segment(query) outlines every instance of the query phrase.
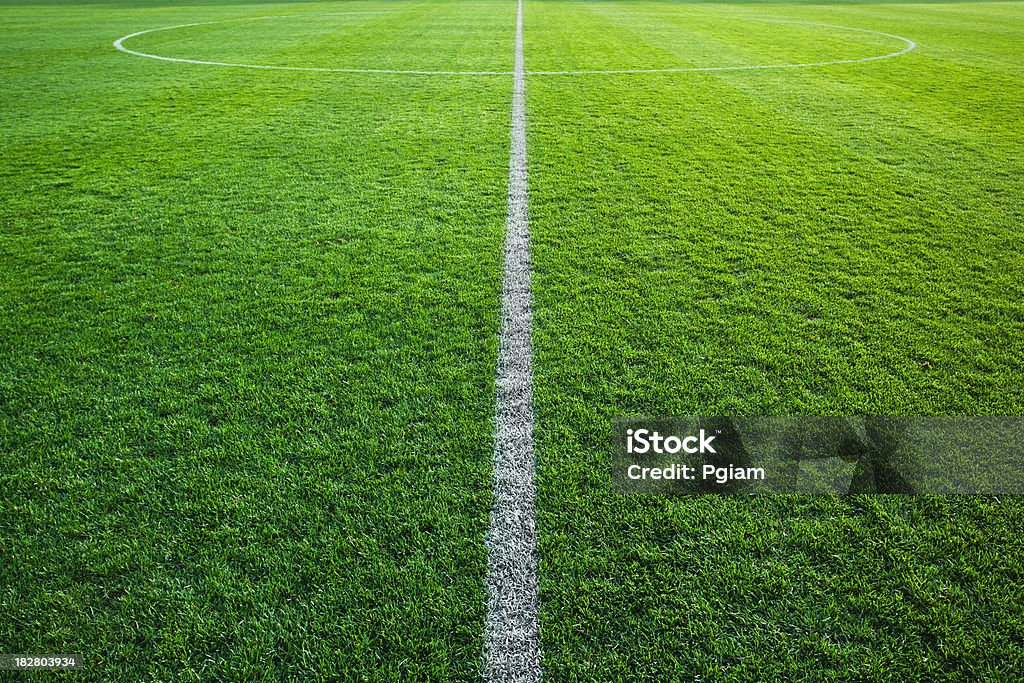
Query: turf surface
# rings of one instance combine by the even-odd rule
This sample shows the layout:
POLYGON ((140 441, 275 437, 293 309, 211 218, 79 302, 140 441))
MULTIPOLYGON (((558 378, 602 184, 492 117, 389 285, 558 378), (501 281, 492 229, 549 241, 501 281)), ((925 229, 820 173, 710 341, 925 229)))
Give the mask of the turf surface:
MULTIPOLYGON (((131 31, 191 20, 330 9, 334 6, 178 6, 150 5, 4 7, 0 191, 0 446, 4 461, 0 479, 0 648, 5 652, 81 652, 86 680, 474 679, 482 646, 484 550, 489 494, 501 243, 504 227, 510 82, 274 73, 172 66, 115 52, 110 41, 131 31)), ((498 5, 476 34, 482 44, 514 33, 513 10, 498 5)), ((422 23, 422 10, 396 11, 372 20, 413 31, 422 23)), ((346 39, 344 27, 316 38, 328 46, 346 39)), ((296 50, 318 51, 305 35, 296 50)), ((457 25, 460 47, 473 37, 457 25)))
MULTIPOLYGON (((128 33, 180 23, 220 22, 137 36, 126 46, 171 57, 301 67, 511 71, 516 7, 508 2, 314 3, 15 2, 0 2, 0 340, 0 652, 83 652, 83 680, 473 680, 479 667, 504 215, 512 76, 450 78, 259 71, 159 62, 115 52, 110 42, 128 33)), ((1021 414, 1024 317, 1020 242, 1024 9, 1013 3, 684 4, 526 1, 525 54, 528 71, 683 68, 859 59, 904 49, 895 38, 768 19, 865 28, 915 39, 919 49, 895 59, 806 69, 527 77, 534 278, 542 641, 546 680, 1007 680, 1024 668, 1022 505, 1013 499, 884 497, 658 500, 610 495, 606 468, 612 417, 637 414, 1021 414)))
MULTIPOLYGON (((878 497, 666 500, 608 494, 611 418, 623 415, 756 414, 1020 414, 1024 328, 1021 283, 1021 162, 1020 53, 1024 16, 1019 5, 671 5, 667 3, 537 3, 527 17, 527 62, 529 69, 670 68, 713 65, 702 47, 714 41, 716 66, 830 59, 834 29, 823 29, 810 48, 768 25, 734 17, 767 17, 860 27, 912 37, 921 47, 897 59, 810 69, 532 78, 529 83, 535 299, 541 589, 545 674, 550 680, 1011 680, 1024 663, 1024 613, 1020 607, 1023 506, 1015 499, 878 497), (742 26, 743 43, 730 38, 742 26)), ((840 42, 836 57, 862 55, 840 42)))

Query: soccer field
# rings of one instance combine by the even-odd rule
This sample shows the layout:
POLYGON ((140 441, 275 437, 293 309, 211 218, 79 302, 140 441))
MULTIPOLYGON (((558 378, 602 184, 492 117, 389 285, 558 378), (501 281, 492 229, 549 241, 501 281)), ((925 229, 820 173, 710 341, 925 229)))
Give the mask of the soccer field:
POLYGON ((82 681, 496 680, 484 664, 491 513, 494 505, 497 378, 509 284, 505 254, 517 84, 524 90, 532 349, 532 428, 540 646, 544 681, 1012 681, 1024 668, 1024 502, 1014 496, 662 497, 612 494, 608 474, 614 417, 637 415, 1024 415, 1024 4, 1005 2, 709 3, 529 0, 517 0, 296 2, 0 0, 0 560, 0 653, 82 653, 82 681))

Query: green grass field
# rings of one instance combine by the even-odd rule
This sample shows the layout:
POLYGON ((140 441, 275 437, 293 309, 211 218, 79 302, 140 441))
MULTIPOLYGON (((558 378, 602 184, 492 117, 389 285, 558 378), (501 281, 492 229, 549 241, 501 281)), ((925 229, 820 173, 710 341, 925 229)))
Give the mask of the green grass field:
MULTIPOLYGON (((503 242, 505 228, 516 4, 507 0, 302 2, 0 0, 0 526, 0 653, 82 652, 85 669, 69 676, 90 681, 477 680, 483 639, 503 242), (127 48, 171 58, 296 68, 498 72, 489 76, 248 69, 146 59, 114 50, 113 41, 134 32, 194 23, 125 40, 127 48)), ((524 53, 527 72, 676 69, 859 60, 904 50, 906 37, 919 47, 895 58, 800 68, 527 76, 541 624, 545 681, 1014 681, 1024 669, 1024 502, 1012 497, 852 497, 665 498, 612 495, 608 478, 612 418, 628 415, 1024 415, 1024 105, 1024 4, 964 2, 708 3, 524 0, 524 53)))

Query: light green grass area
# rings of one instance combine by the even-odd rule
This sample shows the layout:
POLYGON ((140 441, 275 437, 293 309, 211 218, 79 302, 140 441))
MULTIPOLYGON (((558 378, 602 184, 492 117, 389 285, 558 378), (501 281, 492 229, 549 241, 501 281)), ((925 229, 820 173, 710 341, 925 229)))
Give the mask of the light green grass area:
MULTIPOLYGON (((136 36, 127 48, 176 58, 291 67, 511 72, 516 3, 507 1, 208 2, 0 0, 0 596, 0 652, 82 652, 82 681, 476 680, 483 641, 486 557, 512 76, 452 77, 250 70, 153 61, 115 51, 111 42, 129 33, 180 24, 211 23, 136 36)), ((799 69, 527 77, 542 643, 545 681, 1012 680, 1024 669, 1024 504, 1010 497, 662 498, 610 494, 611 419, 631 415, 1024 415, 1024 259, 1020 238, 1024 168, 1024 5, 1013 3, 709 3, 525 1, 525 54, 527 71, 677 69, 857 60, 905 49, 904 41, 847 27, 905 36, 920 47, 895 59, 799 69)))
POLYGON ((1024 339, 1021 172, 1024 9, 1016 4, 679 5, 668 3, 536 3, 526 13, 528 69, 671 68, 842 59, 900 44, 866 36, 862 53, 853 45, 861 36, 805 26, 806 41, 752 17, 828 23, 908 36, 921 46, 898 59, 811 69, 533 78, 528 81, 534 259, 542 625, 547 680, 836 680, 1012 680, 1024 665, 1024 615, 1020 603, 1024 507, 1017 499, 880 497, 735 499, 620 497, 607 492, 612 418, 621 415, 760 414, 1020 414, 1024 339))
MULTIPOLYGON (((0 250, 0 652, 78 652, 86 655, 81 680, 441 680, 473 680, 477 675, 483 628, 484 536, 488 514, 511 83, 507 78, 475 80, 247 71, 162 63, 116 52, 112 40, 142 28, 239 16, 331 11, 337 4, 239 4, 177 6, 157 3, 1 7, 0 250)), ((490 5, 474 33, 457 24, 453 51, 514 38, 514 8, 490 5)), ((378 43, 340 23, 295 45, 303 53, 382 48, 378 43)), ((416 33, 427 10, 400 3, 359 4, 390 12, 359 21, 416 33)), ((247 35, 222 33, 215 47, 224 53, 254 54, 247 35)), ((445 59, 443 36, 433 27, 433 47, 416 66, 445 59)), ((176 37, 181 51, 208 49, 198 32, 176 37)))

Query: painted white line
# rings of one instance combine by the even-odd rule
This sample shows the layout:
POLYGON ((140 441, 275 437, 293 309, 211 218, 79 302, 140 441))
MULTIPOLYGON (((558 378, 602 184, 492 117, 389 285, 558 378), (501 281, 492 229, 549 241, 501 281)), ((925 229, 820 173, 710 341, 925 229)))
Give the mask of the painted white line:
POLYGON ((513 75, 512 71, 442 71, 420 70, 334 68, 326 67, 298 67, 225 62, 171 57, 133 50, 125 46, 123 42, 136 37, 157 32, 200 26, 204 26, 238 22, 296 18, 315 16, 330 16, 384 14, 385 12, 365 12, 310 13, 306 14, 264 16, 191 23, 148 29, 129 34, 114 41, 113 45, 116 49, 131 55, 162 61, 199 65, 264 70, 339 73, 433 75, 446 75, 450 76, 465 75, 475 76, 494 75, 513 75))
POLYGON ((918 47, 916 41, 897 35, 873 30, 813 22, 749 18, 743 18, 750 21, 815 26, 871 34, 894 39, 904 43, 904 48, 898 51, 880 55, 851 59, 769 65, 751 65, 642 69, 582 70, 560 71, 530 71, 529 75, 589 75, 702 72, 803 68, 862 63, 893 58, 906 54, 918 47))
POLYGON ((489 570, 486 578, 487 600, 483 670, 485 680, 492 683, 537 683, 542 675, 538 615, 538 573, 536 539, 532 383, 532 327, 529 247, 525 75, 523 51, 523 0, 518 0, 509 174, 508 209, 505 240, 501 330, 497 379, 496 433, 494 460, 493 506, 486 543, 489 553, 489 570))
MULTIPOLYGON (((413 70, 389 69, 367 69, 265 65, 214 61, 171 57, 133 50, 124 45, 124 41, 150 33, 193 27, 235 22, 281 19, 309 16, 327 16, 373 14, 382 14, 386 12, 342 12, 334 13, 263 16, 183 24, 143 30, 122 37, 112 42, 115 48, 127 54, 161 61, 199 65, 262 70, 362 74, 386 74, 458 76, 492 76, 515 75, 515 72, 503 71, 413 70)), ((742 16, 743 20, 815 26, 871 34, 890 38, 904 43, 904 49, 886 54, 853 59, 781 64, 689 67, 650 69, 631 69, 523 71, 524 75, 536 76, 598 75, 735 71, 803 68, 862 63, 893 58, 906 54, 918 47, 916 41, 897 35, 873 30, 813 22, 751 18, 742 16)))

